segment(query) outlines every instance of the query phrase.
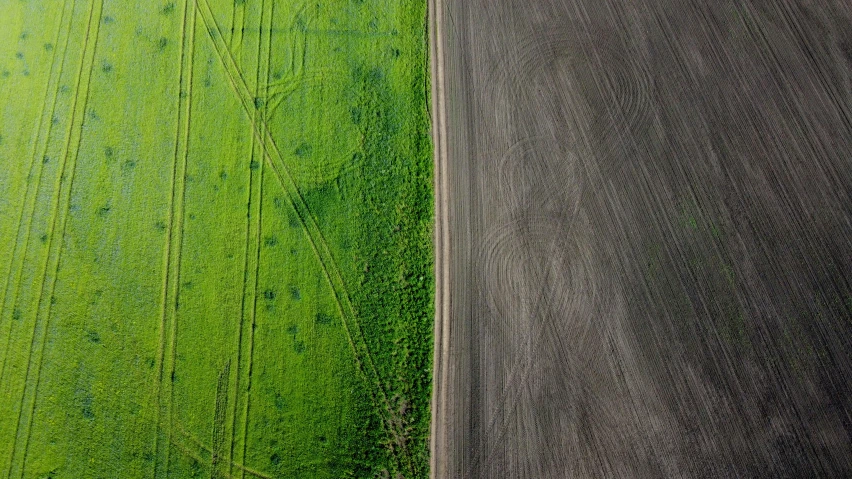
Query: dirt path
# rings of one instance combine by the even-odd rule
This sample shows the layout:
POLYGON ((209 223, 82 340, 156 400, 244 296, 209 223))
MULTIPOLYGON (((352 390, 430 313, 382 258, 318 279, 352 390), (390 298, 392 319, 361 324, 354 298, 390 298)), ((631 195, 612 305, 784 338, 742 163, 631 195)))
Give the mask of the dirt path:
POLYGON ((442 461, 443 455, 433 453, 442 447, 440 440, 446 436, 445 412, 447 384, 447 342, 444 335, 448 333, 449 322, 449 231, 447 219, 449 210, 448 160, 446 145, 446 115, 444 89, 445 81, 443 60, 444 56, 443 33, 443 2, 439 0, 429 0, 429 27, 432 94, 432 111, 435 165, 434 170, 435 186, 434 190, 436 219, 435 224, 435 260, 436 268, 434 350, 433 356, 434 366, 433 378, 432 417, 430 436, 431 463, 430 468, 432 478, 446 470, 446 464, 442 461))

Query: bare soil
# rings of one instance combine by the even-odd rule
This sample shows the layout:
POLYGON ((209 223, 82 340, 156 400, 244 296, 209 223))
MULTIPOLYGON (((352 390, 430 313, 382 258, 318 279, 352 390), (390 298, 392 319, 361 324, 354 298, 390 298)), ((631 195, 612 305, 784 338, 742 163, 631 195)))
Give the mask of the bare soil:
POLYGON ((438 478, 677 477, 852 477, 852 30, 852 4, 844 1, 504 0, 432 0, 434 118, 436 139, 437 303, 431 473, 438 478))

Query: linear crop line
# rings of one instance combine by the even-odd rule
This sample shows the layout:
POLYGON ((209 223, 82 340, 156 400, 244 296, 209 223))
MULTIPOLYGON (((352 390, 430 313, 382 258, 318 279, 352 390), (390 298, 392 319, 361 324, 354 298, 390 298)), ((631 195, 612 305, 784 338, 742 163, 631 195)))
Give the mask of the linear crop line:
POLYGON ((73 12, 76 7, 76 0, 74 0, 68 20, 65 42, 62 48, 62 63, 54 80, 54 73, 57 63, 56 59, 60 50, 59 44, 68 6, 68 0, 64 0, 63 7, 54 42, 55 48, 53 53, 50 72, 43 103, 47 103, 52 84, 55 89, 50 108, 50 114, 42 117, 37 131, 30 162, 27 186, 18 221, 18 225, 13 252, 6 277, 6 282, 3 288, 3 298, 0 302, 0 324, 3 324, 4 313, 7 309, 6 302, 10 296, 10 290, 15 289, 10 306, 11 308, 8 333, 0 333, 0 337, 7 336, 6 348, 2 352, 2 359, 0 359, 0 384, 4 375, 6 362, 11 343, 12 331, 12 318, 19 295, 21 286, 19 282, 23 272, 26 257, 29 251, 30 239, 32 232, 32 221, 37 203, 36 199, 41 186, 44 167, 44 162, 38 163, 37 158, 44 158, 46 154, 53 127, 52 119, 54 115, 59 93, 58 83, 65 65, 67 54, 68 40, 73 19, 73 12), (36 163, 40 165, 35 183, 35 189, 32 188, 32 179, 36 163), (19 251, 21 247, 21 233, 25 234, 23 241, 23 252, 19 251), (45 123, 48 125, 46 134, 42 135, 45 123), (29 210, 29 214, 24 213, 29 210))
POLYGON ((24 380, 24 390, 18 415, 16 433, 13 441, 9 473, 9 477, 23 477, 26 457, 31 436, 34 413, 44 355, 44 347, 48 333, 56 282, 61 263, 62 243, 66 233, 77 160, 82 141, 85 112, 88 102, 92 75, 99 31, 99 20, 103 5, 103 0, 91 4, 86 34, 83 58, 78 76, 78 85, 72 110, 72 119, 69 126, 69 141, 57 185, 57 206, 64 201, 64 206, 59 208, 53 220, 44 277, 41 285, 28 360, 24 380), (37 343, 37 328, 44 310, 43 330, 38 341, 38 358, 34 360, 32 355, 37 343), (61 189, 70 162, 70 170, 67 188, 63 199, 61 189), (30 382, 30 371, 35 361, 35 378, 30 382), (17 455, 20 436, 24 437, 23 445, 17 455), (55 264, 50 268, 51 255, 55 251, 55 264), (78 122, 79 129, 74 139, 74 125, 78 122), (52 277, 48 281, 46 272, 52 269, 52 277), (84 96, 82 107, 78 106, 80 96, 84 96), (60 239, 56 239, 55 231, 61 231, 60 239), (28 389, 33 399, 27 401, 28 389), (76 143, 74 150, 70 149, 70 143, 76 143), (45 300, 45 289, 50 290, 45 300), (41 306, 47 300, 47 308, 41 306), (27 417, 22 414, 28 408, 27 417), (80 85, 85 85, 84 89, 80 90, 80 85), (24 402, 30 402, 28 407, 24 402))
POLYGON ((230 47, 233 50, 241 48, 243 40, 243 33, 245 29, 245 11, 247 3, 246 1, 240 2, 235 1, 233 3, 231 28, 230 47), (239 22, 239 28, 237 25, 239 22))
MULTIPOLYGON (((237 433, 237 417, 241 396, 243 405, 240 424, 241 449, 240 462, 245 460, 247 448, 247 435, 249 418, 251 379, 253 368, 254 330, 257 301, 257 289, 260 265, 260 239, 262 231, 262 217, 264 161, 257 162, 257 171, 251 166, 255 164, 255 154, 260 145, 256 144, 256 137, 251 135, 251 159, 249 170, 249 188, 247 204, 246 233, 243 280, 243 288, 237 350, 237 396, 232 409, 231 426, 231 438, 229 454, 230 471, 233 475, 235 438, 237 433), (246 378, 240 377, 245 370, 241 367, 243 346, 243 338, 246 321, 248 315, 247 348, 248 373, 246 378), (241 393, 239 386, 245 382, 245 394, 241 393)), ((261 4, 261 11, 256 62, 255 96, 260 97, 261 78, 268 76, 271 53, 271 28, 274 9, 274 3, 263 0, 261 4), (266 63, 262 63, 263 33, 264 20, 268 20, 266 63)), ((256 108, 252 113, 252 122, 255 123, 260 112, 256 108)), ((246 474, 244 470, 238 472, 241 478, 246 474)), ((268 81, 265 88, 268 93, 268 81)))
MULTIPOLYGON (((261 119, 259 123, 253 125, 254 133, 260 141, 265 155, 279 182, 287 193, 291 203, 305 230, 310 243, 331 286, 350 344, 354 351, 356 364, 365 376, 378 387, 378 391, 385 410, 383 425, 387 429, 394 429, 389 417, 392 408, 388 399, 386 389, 378 373, 354 311, 341 274, 314 217, 301 194, 295 181, 285 164, 265 120, 261 119)), ((221 32, 206 0, 195 0, 219 58, 240 101, 247 114, 251 116, 253 102, 250 98, 250 93, 228 48, 222 39, 221 32)), ((404 446, 401 451, 409 463, 409 469, 413 469, 409 451, 404 446)))
POLYGON ((169 218, 169 223, 166 248, 164 252, 164 273, 158 355, 158 377, 156 382, 157 422, 164 421, 164 432, 156 431, 154 447, 155 457, 153 474, 156 478, 161 464, 164 478, 168 476, 170 447, 172 436, 170 425, 172 421, 173 384, 175 368, 178 302, 184 218, 186 176, 189 150, 188 146, 190 130, 195 27, 196 12, 187 0, 185 4, 182 31, 181 63, 179 76, 178 113, 169 218), (165 445, 161 450, 160 434, 166 435, 165 445), (164 383, 164 374, 167 369, 170 374, 164 383))
MULTIPOLYGON (((221 462, 228 438, 226 429, 227 423, 230 375, 230 361, 228 361, 218 376, 215 400, 213 432, 212 437, 211 460, 211 478, 217 479, 226 476, 230 474, 220 470, 223 466, 221 462)), ((228 471, 230 471, 230 458, 228 458, 228 471)))

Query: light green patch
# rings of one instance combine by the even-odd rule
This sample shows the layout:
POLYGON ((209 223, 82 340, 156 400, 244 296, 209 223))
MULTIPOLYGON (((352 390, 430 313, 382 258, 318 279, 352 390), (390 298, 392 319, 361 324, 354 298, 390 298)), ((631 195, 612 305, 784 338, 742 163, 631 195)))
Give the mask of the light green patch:
POLYGON ((432 330, 432 178, 424 2, 339 0, 330 2, 202 0, 198 2, 47 1, 0 2, 0 71, 10 73, 0 79, 0 231, 7 232, 0 253, 0 475, 20 478, 137 477, 290 477, 307 478, 376 477, 384 471, 410 478, 428 476, 428 439, 432 330))

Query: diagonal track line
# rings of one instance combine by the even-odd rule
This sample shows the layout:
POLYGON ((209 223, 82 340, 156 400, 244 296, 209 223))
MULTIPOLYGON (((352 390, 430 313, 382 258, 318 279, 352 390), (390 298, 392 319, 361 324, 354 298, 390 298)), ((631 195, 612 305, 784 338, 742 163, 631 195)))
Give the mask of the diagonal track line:
MULTIPOLYGON (((284 162, 265 119, 261 117, 260 121, 253 125, 253 132, 260 143, 266 160, 287 194, 288 198, 305 230, 312 248, 319 261, 332 290, 350 344, 353 349, 358 369, 378 390, 371 389, 371 394, 377 394, 384 408, 379 411, 386 434, 394 428, 389 416, 392 410, 385 385, 381 380, 359 324, 341 274, 314 217, 311 213, 292 175, 284 162)), ((245 81, 230 52, 206 0, 194 0, 219 59, 223 66, 233 90, 248 116, 251 117, 254 106, 252 97, 245 81)), ((408 449, 404 447, 401 451, 406 460, 408 470, 413 471, 413 463, 408 449)))

